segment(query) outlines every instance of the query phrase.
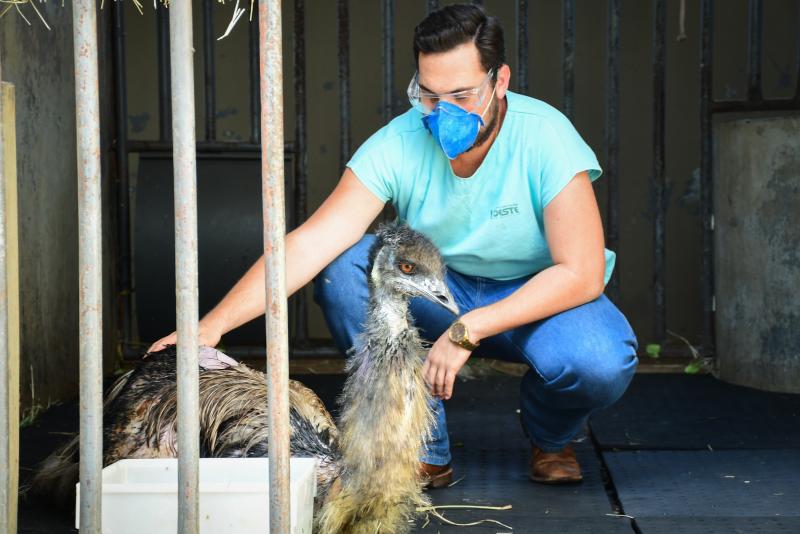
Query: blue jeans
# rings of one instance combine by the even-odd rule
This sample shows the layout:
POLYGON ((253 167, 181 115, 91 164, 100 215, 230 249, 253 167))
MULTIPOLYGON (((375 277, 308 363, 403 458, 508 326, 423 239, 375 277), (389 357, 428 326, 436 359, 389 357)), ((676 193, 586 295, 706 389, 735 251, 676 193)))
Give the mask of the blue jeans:
MULTIPOLYGON (((637 342, 634 333, 622 313, 603 295, 596 300, 536 322, 482 340, 474 355, 527 364, 530 368, 521 381, 521 416, 524 429, 532 443, 545 451, 560 451, 579 432, 590 414, 617 401, 628 387, 638 362, 636 355, 637 342)), ((366 234, 359 242, 346 251, 321 272, 314 282, 314 299, 321 306, 337 347, 344 352, 351 347, 364 322, 368 299, 367 275, 368 251, 376 237, 366 234)), ((448 270, 447 283, 462 314, 497 301, 510 295, 531 277, 502 281, 465 275, 448 270)), ((409 308, 424 338, 432 342, 444 333, 456 317, 442 306, 421 298, 412 298, 409 308)), ((433 438, 422 453, 421 461, 436 465, 448 464, 451 460, 444 404, 435 398, 433 407, 437 423, 433 431, 433 438)))

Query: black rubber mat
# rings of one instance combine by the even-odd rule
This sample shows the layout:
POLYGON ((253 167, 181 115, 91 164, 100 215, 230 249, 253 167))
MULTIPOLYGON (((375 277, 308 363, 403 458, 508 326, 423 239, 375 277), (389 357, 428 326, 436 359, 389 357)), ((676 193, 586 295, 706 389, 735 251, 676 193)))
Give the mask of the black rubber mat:
MULTIPOLYGON (((507 377, 494 377, 457 383, 453 399, 446 404, 456 482, 452 487, 428 492, 435 505, 459 505, 512 506, 511 510, 497 511, 477 510, 443 510, 445 517, 457 522, 467 523, 489 518, 497 520, 513 528, 513 532, 598 533, 633 532, 628 519, 605 515, 613 512, 602 482, 601 469, 593 448, 585 436, 575 447, 584 472, 584 480, 581 484, 566 486, 549 486, 532 483, 527 476, 530 446, 522 431, 517 413, 519 378, 507 377)), ((418 528, 418 532, 463 533, 464 528, 444 524, 436 518, 431 518, 427 528, 418 528)), ((471 527, 476 532, 511 532, 496 524, 485 524, 479 527, 471 527)))
POLYGON ((785 517, 800 518, 800 485, 797 480, 800 469, 800 450, 744 450, 740 451, 656 451, 610 452, 603 453, 625 513, 639 519, 643 517, 746 518, 785 517))
POLYGON ((710 517, 680 517, 652 518, 638 518, 636 522, 643 534, 797 534, 800 530, 800 518, 788 517, 744 517, 728 518, 710 517))
POLYGON ((641 374, 636 376, 623 398, 611 407, 596 414, 591 419, 590 426, 601 448, 606 449, 767 449, 800 448, 800 395, 773 393, 727 384, 707 375, 697 376, 678 374, 641 374))

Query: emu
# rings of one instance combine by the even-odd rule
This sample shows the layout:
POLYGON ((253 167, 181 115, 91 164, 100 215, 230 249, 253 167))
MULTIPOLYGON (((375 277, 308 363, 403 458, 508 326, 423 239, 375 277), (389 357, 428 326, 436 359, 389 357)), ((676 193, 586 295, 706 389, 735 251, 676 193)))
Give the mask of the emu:
MULTIPOLYGON (((297 381, 290 381, 291 455, 318 458, 315 532, 322 534, 401 534, 407 532, 416 507, 428 502, 422 491, 419 455, 433 423, 428 389, 420 372, 427 349, 411 319, 408 308, 411 297, 424 297, 458 314, 457 307, 445 283, 445 266, 435 246, 423 235, 402 224, 382 225, 370 253, 369 282, 370 292, 365 329, 348 354, 346 369, 348 375, 339 401, 341 412, 338 428, 317 395, 297 381)), ((177 413, 175 347, 149 355, 138 367, 120 378, 109 390, 104 403, 104 466, 124 458, 176 457, 177 413)), ((252 369, 211 348, 203 347, 200 353, 200 405, 201 457, 260 457, 268 455, 267 384, 264 373, 252 369)), ((77 438, 46 459, 32 483, 37 492, 68 496, 78 477, 77 438)))

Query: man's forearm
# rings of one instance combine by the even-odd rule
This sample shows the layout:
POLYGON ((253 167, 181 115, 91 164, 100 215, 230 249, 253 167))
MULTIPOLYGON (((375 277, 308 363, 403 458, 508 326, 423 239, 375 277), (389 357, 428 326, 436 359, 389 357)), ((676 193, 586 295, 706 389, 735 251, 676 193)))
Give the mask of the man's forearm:
POLYGON ((557 264, 539 273, 509 296, 490 305, 472 310, 463 316, 462 320, 467 326, 473 342, 495 335, 508 330, 546 318, 566 310, 586 303, 600 296, 603 290, 602 283, 598 284, 595 277, 577 273, 564 265, 557 264))

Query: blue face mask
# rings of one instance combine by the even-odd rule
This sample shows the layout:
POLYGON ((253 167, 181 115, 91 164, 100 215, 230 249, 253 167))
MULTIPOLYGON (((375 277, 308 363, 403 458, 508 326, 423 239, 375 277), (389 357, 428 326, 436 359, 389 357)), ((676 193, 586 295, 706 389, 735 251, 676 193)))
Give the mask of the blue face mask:
POLYGON ((423 116, 422 120, 425 126, 429 130, 448 158, 452 160, 472 147, 478 135, 480 126, 484 126, 483 115, 488 109, 494 95, 494 90, 489 102, 481 115, 467 111, 460 107, 445 101, 438 102, 430 114, 423 116))

